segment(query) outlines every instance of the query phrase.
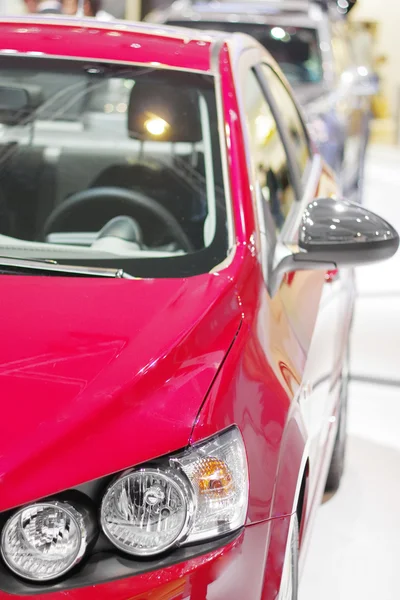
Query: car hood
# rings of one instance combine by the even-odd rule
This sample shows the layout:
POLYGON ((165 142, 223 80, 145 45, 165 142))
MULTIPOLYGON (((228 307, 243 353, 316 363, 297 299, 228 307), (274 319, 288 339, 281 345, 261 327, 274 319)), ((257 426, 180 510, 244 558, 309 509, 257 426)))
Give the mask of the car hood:
POLYGON ((135 281, 48 277, 0 276, 1 317, 0 372, 0 392, 2 412, 0 423, 0 511, 46 496, 151 459, 187 445, 197 414, 240 324, 241 316, 233 283, 223 276, 209 274, 186 279, 140 280, 135 281))

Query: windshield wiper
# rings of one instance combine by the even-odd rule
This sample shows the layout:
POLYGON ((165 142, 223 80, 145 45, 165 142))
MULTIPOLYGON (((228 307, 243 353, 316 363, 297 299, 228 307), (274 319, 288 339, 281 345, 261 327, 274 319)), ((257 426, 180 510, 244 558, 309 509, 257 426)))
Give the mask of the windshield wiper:
POLYGON ((122 269, 112 269, 80 266, 66 265, 60 264, 53 260, 35 260, 7 257, 0 257, 0 274, 8 274, 35 271, 45 273, 60 274, 69 276, 92 277, 101 277, 123 279, 133 279, 130 275, 126 274, 122 269))

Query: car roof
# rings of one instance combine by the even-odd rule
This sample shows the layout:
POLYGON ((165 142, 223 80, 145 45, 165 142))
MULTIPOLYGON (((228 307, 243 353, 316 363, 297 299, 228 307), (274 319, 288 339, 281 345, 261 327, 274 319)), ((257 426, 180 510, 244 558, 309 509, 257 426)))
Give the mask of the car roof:
POLYGON ((207 2, 207 0, 185 0, 185 4, 190 4, 195 8, 200 9, 218 10, 222 12, 265 12, 272 12, 293 11, 297 12, 308 11, 313 0, 248 0, 246 3, 241 0, 223 0, 207 2))
POLYGON ((122 63, 127 64, 132 63, 202 72, 218 72, 218 62, 212 58, 219 55, 218 51, 225 43, 232 50, 237 51, 253 45, 253 39, 242 34, 213 31, 203 31, 157 24, 129 22, 125 21, 100 22, 93 19, 80 19, 55 16, 4 17, 0 19, 0 55, 24 55, 32 57, 52 57, 86 59, 122 63))
POLYGON ((196 21, 200 21, 262 23, 267 22, 273 18, 283 16, 296 22, 300 20, 304 23, 306 19, 311 24, 320 22, 325 5, 325 0, 249 0, 245 2, 237 0, 224 0, 209 2, 205 0, 176 0, 172 5, 166 8, 152 11, 146 19, 153 22, 163 22, 167 20, 186 21, 193 21, 194 27, 196 21))

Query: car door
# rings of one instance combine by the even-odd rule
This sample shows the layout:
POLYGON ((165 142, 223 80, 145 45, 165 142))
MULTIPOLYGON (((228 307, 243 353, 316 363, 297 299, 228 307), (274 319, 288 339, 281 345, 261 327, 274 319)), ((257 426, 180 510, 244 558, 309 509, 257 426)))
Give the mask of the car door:
POLYGON ((247 139, 257 200, 257 208, 262 250, 262 260, 267 294, 278 295, 293 333, 297 339, 304 355, 304 365, 298 397, 308 435, 308 453, 310 464, 310 499, 316 493, 331 418, 338 395, 338 384, 332 386, 333 376, 338 361, 339 341, 344 334, 341 325, 341 279, 336 276, 328 280, 325 273, 320 271, 307 271, 292 273, 286 277, 276 290, 271 290, 270 283, 271 267, 290 245, 296 242, 301 215, 308 203, 321 195, 332 195, 336 190, 334 183, 328 176, 324 175, 320 158, 312 155, 303 123, 292 97, 277 73, 269 66, 268 61, 254 55, 253 61, 247 56, 240 69, 242 100, 247 139))

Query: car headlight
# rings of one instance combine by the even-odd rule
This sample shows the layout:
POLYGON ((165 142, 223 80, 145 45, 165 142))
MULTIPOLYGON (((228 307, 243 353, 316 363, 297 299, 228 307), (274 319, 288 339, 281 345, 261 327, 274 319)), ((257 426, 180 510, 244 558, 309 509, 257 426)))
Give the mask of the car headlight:
POLYGON ((102 502, 101 521, 104 532, 113 544, 127 553, 142 556, 149 556, 165 551, 178 542, 186 533, 194 513, 194 500, 192 491, 187 481, 172 469, 148 468, 131 471, 117 479, 108 490, 102 502))
POLYGON ((6 564, 16 574, 26 579, 34 581, 47 581, 58 578, 78 564, 84 555, 88 545, 94 537, 94 526, 85 509, 81 511, 66 502, 58 501, 49 501, 30 505, 20 510, 10 517, 3 528, 1 543, 1 553, 6 564))
POLYGON ((161 553, 172 547, 220 536, 236 530, 244 525, 247 512, 248 498, 248 482, 247 463, 243 441, 237 428, 233 428, 203 443, 194 446, 188 451, 155 466, 141 467, 127 472, 113 482, 104 496, 101 509, 101 524, 106 535, 115 546, 132 555, 149 556, 161 553))

